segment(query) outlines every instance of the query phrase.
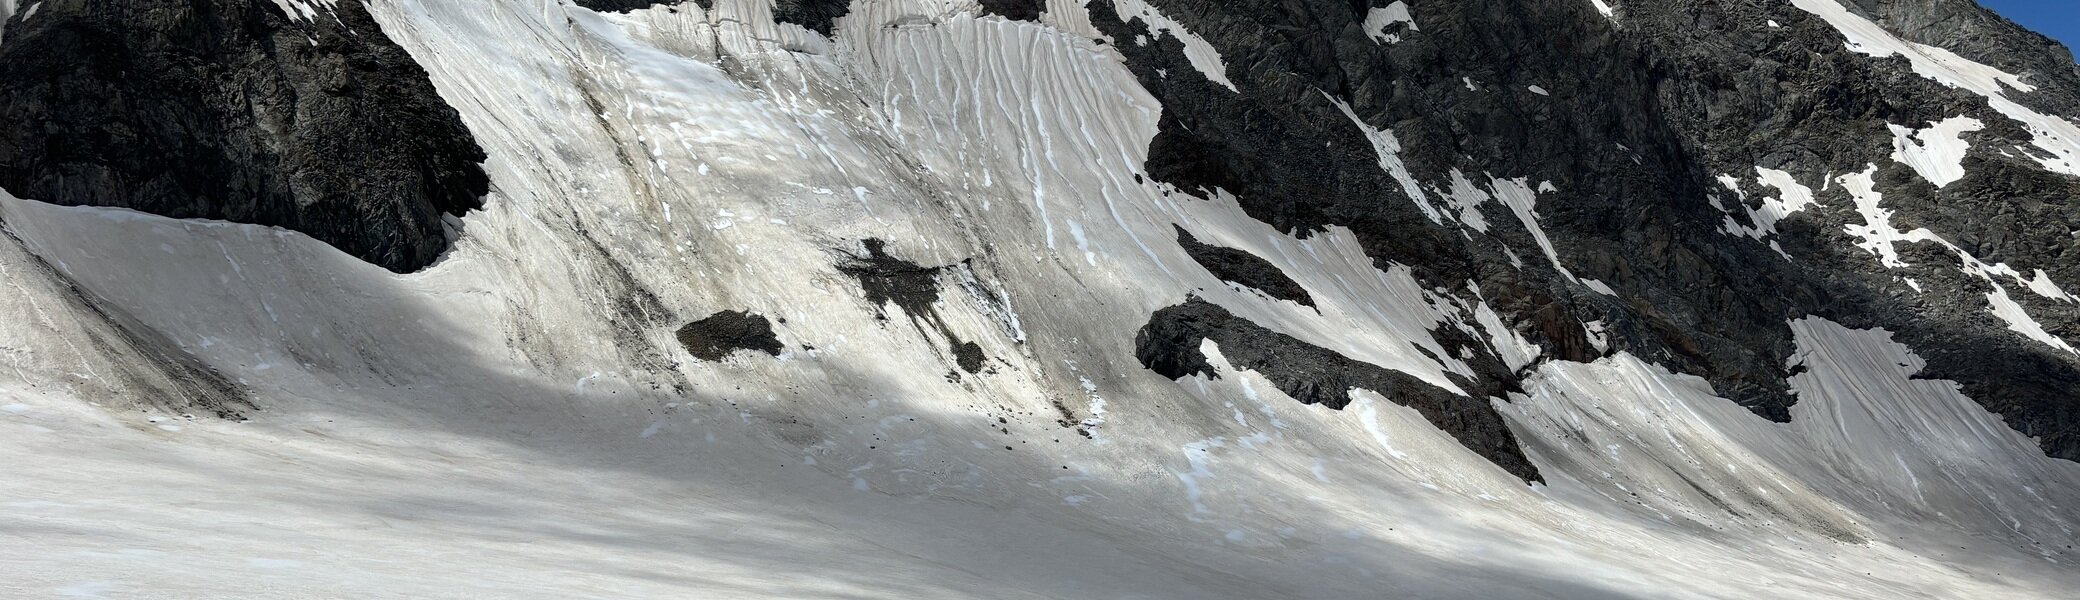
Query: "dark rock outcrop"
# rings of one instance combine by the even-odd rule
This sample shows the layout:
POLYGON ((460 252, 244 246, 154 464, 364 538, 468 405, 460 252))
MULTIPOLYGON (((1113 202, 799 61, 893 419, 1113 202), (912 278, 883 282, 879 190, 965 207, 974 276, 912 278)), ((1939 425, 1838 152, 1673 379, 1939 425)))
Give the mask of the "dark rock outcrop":
POLYGON ((1312 298, 1304 288, 1267 260, 1241 250, 1202 243, 1181 227, 1176 227, 1178 242, 1192 259, 1218 278, 1228 282, 1256 289, 1271 297, 1291 301, 1309 307, 1315 306, 1312 298))
POLYGON ((689 1, 705 9, 711 9, 713 0, 574 0, 577 5, 591 10, 603 12, 618 12, 625 13, 630 11, 650 8, 656 6, 673 6, 689 1))
POLYGON ((973 342, 962 341, 954 343, 950 349, 955 357, 957 366, 967 373, 973 374, 981 371, 986 361, 986 356, 980 345, 973 342))
POLYGON ((680 327, 674 335, 694 358, 705 361, 719 361, 738 351, 754 351, 776 356, 785 349, 773 331, 770 322, 764 316, 743 311, 723 311, 680 327))
POLYGON ((883 320, 888 318, 884 307, 892 305, 900 308, 913 319, 923 318, 931 313, 931 307, 939 298, 938 278, 942 267, 926 267, 888 254, 885 240, 870 238, 862 241, 867 253, 861 256, 849 256, 837 266, 839 271, 855 279, 861 287, 868 301, 876 307, 877 317, 883 320))
POLYGON ((1945 48, 1965 58, 2007 71, 2038 87, 2035 91, 2019 95, 2019 101, 2051 114, 2080 117, 2080 68, 2070 50, 2052 39, 2023 27, 1996 13, 1981 7, 1973 0, 1838 0, 1845 7, 1885 26, 1887 30, 1909 41, 1945 48))
POLYGON ((416 62, 382 32, 359 1, 342 2, 309 18, 292 18, 270 0, 43 0, 33 19, 12 18, 0 43, 0 120, 16 125, 0 129, 0 186, 17 196, 61 204, 124 207, 175 218, 204 218, 283 227, 305 233, 369 262, 402 273, 433 263, 450 243, 444 215, 457 215, 480 206, 489 183, 479 164, 486 156, 416 62))
POLYGON ((1000 16, 1007 19, 1025 21, 1038 21, 1044 8, 1045 0, 980 0, 980 4, 985 14, 1000 16))
POLYGON ((1473 451, 1526 482, 1543 481, 1498 412, 1483 398, 1468 397, 1430 384, 1409 375, 1359 361, 1239 318, 1223 308, 1195 297, 1182 304, 1158 310, 1136 336, 1136 355, 1141 364, 1157 373, 1174 379, 1194 375, 1219 377, 1200 349, 1202 340, 1215 341, 1223 357, 1235 368, 1258 372, 1295 400, 1339 410, 1348 405, 1352 389, 1368 389, 1398 404, 1414 408, 1433 424, 1473 451))
POLYGON ((832 35, 836 19, 845 15, 849 12, 850 1, 818 0, 777 0, 773 15, 777 22, 792 23, 827 36, 832 35))

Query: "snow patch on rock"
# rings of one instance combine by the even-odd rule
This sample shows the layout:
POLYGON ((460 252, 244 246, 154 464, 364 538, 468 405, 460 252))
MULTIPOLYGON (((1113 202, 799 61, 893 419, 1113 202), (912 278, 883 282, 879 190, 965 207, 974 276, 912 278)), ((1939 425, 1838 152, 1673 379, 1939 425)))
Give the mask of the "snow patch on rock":
POLYGON ((1896 125, 1887 125, 1894 134, 1892 159, 1907 165, 1923 178, 1939 188, 1963 178, 1965 173, 1962 162, 1970 147, 1969 143, 1960 138, 1962 133, 1978 131, 1984 128, 1983 122, 1966 116, 1958 116, 1931 123, 1929 127, 1917 129, 1896 125))

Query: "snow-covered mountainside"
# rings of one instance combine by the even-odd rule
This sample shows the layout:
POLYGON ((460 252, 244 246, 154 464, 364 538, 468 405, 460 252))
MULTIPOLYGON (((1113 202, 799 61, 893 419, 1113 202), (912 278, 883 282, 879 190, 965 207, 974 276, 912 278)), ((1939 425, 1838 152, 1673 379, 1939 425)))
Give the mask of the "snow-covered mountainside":
POLYGON ((2080 577, 2080 268, 2080 71, 2065 50, 1964 0, 699 0, 655 5, 617 0, 0 0, 0 349, 0 596, 136 598, 2070 598, 2080 577))

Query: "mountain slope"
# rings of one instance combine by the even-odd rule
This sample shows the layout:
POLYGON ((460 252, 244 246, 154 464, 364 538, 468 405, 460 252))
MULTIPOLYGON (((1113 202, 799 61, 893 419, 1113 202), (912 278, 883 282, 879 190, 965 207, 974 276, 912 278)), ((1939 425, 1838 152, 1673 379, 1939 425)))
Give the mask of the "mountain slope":
POLYGON ((1996 71, 2045 63, 2027 38, 1951 54, 1888 36, 1886 2, 1857 13, 1835 2, 1192 2, 701 1, 649 8, 553 2, 376 0, 366 14, 416 64, 484 153, 485 196, 437 263, 399 275, 315 233, 48 203, 0 184, 0 267, 17 293, 0 303, 0 446, 21 460, 0 482, 8 592, 123 596, 1341 598, 2057 597, 2075 585, 2075 378, 2072 210, 2062 75, 1996 71))

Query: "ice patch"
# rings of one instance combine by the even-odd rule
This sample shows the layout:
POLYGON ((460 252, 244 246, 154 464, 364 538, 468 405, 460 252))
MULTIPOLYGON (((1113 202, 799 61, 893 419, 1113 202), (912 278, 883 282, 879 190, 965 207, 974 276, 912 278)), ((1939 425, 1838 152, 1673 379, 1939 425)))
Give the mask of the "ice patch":
POLYGON ((1409 31, 1419 31, 1420 29, 1413 20, 1404 1, 1398 0, 1384 7, 1375 7, 1370 9, 1362 26, 1367 35, 1377 43, 1393 44, 1402 40, 1398 34, 1387 33, 1387 29, 1397 23, 1407 24, 1409 31))
POLYGON ((2009 296, 2006 289, 1996 284, 1993 290, 1986 294, 1990 312, 2007 323, 2009 329, 2035 341, 2075 354, 2080 354, 2080 350, 2050 333, 2009 296))
POLYGON ((1185 489, 1186 498, 1195 514, 1209 513, 1209 509, 1203 500, 1202 480, 1214 478, 1210 468, 1210 453, 1213 449, 1226 448, 1226 439, 1215 437, 1189 443, 1182 447, 1188 466, 1188 471, 1174 473, 1185 489))
POLYGON ((1525 339, 1507 326, 1496 312, 1483 300, 1476 304, 1475 316, 1476 321, 1488 336, 1490 345, 1497 356, 1513 371, 1517 370, 1535 361, 1541 353, 1537 345, 1525 339))
POLYGON ((1961 179, 1965 173, 1962 162, 1970 146, 1961 137, 1962 133, 1983 130, 1984 124, 1976 118, 1958 116, 1931 123, 1929 127, 1917 130, 1897 125, 1888 125, 1894 136, 1894 151, 1891 158, 1910 167, 1925 179, 1939 188, 1961 179))
MULTIPOLYGON (((1493 196, 1507 206, 1529 232, 1557 271, 1567 278, 1578 282, 1601 294, 1615 296, 1614 292, 1606 285, 1593 280, 1584 280, 1577 277, 1563 265, 1554 246, 1539 224, 1535 210, 1536 194, 1525 178, 1497 179, 1490 176, 1490 184, 1493 196)), ((1558 191, 1549 182, 1540 182, 1539 191, 1558 191)))
POLYGON ((1615 23, 1617 20, 1614 9, 1606 0, 1589 0, 1601 14, 1615 23))
POLYGON ((1393 444, 1384 427, 1380 424, 1378 410, 1375 401, 1368 395, 1359 395, 1352 404, 1355 408, 1365 430, 1378 446, 1391 457, 1397 459, 1407 459, 1408 455, 1393 444))
POLYGON ((1583 324, 1587 342, 1599 352, 1609 352, 1609 337, 1607 331, 1607 325, 1601 320, 1592 320, 1583 324))
POLYGON ((70 598, 108 598, 107 594, 120 590, 122 586, 119 582, 109 581, 88 581, 69 585, 58 588, 55 592, 58 596, 70 598))

